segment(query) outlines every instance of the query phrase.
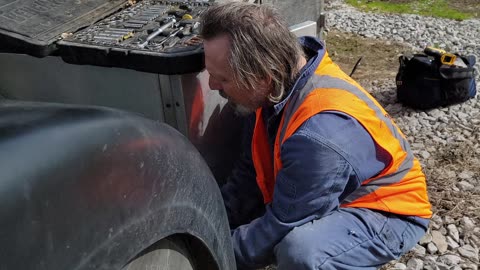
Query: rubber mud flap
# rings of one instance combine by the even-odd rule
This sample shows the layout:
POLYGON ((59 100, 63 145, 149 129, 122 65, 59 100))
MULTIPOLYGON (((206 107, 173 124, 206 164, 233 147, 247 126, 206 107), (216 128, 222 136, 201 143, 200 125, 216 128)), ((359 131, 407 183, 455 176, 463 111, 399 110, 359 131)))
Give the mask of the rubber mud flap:
POLYGON ((0 101, 0 203, 0 238, 2 242, 0 249, 0 262, 4 269, 40 270, 87 269, 120 269, 146 249, 171 235, 182 235, 191 242, 193 259, 200 269, 235 269, 235 262, 226 213, 218 186, 203 158, 187 139, 172 127, 123 111, 99 107, 24 102, 0 101))

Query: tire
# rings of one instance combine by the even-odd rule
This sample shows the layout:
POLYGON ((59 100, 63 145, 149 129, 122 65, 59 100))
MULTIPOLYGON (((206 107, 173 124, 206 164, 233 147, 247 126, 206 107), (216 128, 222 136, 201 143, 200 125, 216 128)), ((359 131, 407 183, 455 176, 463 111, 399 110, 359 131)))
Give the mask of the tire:
POLYGON ((160 241, 140 254, 125 266, 121 269, 124 270, 195 270, 194 261, 184 241, 178 237, 170 237, 160 241))

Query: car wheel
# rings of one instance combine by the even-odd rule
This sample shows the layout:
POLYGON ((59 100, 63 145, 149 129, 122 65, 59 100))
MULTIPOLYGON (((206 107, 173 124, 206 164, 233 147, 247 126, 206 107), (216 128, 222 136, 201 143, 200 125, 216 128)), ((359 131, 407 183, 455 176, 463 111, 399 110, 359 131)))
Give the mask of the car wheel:
POLYGON ((168 237, 170 238, 163 239, 140 254, 125 266, 121 269, 123 270, 195 270, 194 262, 184 240, 178 237, 168 237))

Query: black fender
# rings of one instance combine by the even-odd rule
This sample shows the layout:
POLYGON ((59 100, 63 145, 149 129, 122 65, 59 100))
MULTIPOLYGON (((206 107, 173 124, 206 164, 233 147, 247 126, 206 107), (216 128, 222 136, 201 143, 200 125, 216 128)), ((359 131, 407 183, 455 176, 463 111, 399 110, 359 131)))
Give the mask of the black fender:
POLYGON ((7 101, 0 101, 0 269, 119 269, 143 250, 169 235, 180 234, 193 237, 208 250, 214 265, 220 269, 236 269, 227 218, 218 186, 208 167, 201 156, 188 140, 173 128, 127 112, 100 107, 7 101))

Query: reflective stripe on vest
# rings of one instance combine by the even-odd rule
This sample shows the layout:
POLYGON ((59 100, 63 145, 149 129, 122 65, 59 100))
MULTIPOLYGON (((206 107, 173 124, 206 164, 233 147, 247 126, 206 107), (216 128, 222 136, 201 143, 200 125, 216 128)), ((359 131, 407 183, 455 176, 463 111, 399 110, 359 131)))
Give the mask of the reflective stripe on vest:
POLYGON ((408 143, 401 132, 381 106, 364 90, 357 84, 343 73, 337 70, 336 66, 332 67, 327 58, 327 63, 322 66, 323 61, 316 73, 304 87, 292 96, 285 110, 278 130, 272 160, 261 109, 257 110, 257 117, 252 146, 252 155, 257 175, 257 182, 263 194, 265 203, 271 203, 276 175, 282 167, 280 153, 281 145, 286 140, 310 117, 322 111, 337 111, 345 113, 356 119, 372 137, 376 143, 388 152, 392 158, 392 162, 378 175, 363 182, 361 186, 341 202, 343 207, 365 207, 405 215, 415 215, 423 217, 430 217, 431 213, 426 190, 425 177, 421 170, 420 164, 413 156, 408 143), (323 72, 318 72, 327 65, 327 75, 323 72))

